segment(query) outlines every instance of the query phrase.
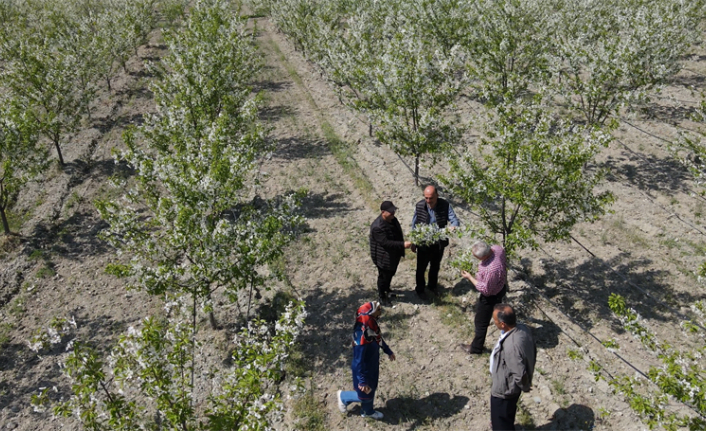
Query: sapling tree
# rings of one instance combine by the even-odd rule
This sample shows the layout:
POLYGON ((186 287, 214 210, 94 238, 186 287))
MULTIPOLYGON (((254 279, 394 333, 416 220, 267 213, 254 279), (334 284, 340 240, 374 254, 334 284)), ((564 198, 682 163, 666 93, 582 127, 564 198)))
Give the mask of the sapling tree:
POLYGON ((51 36, 29 30, 8 35, 1 40, 3 57, 8 61, 0 76, 1 86, 33 116, 42 135, 49 139, 56 151, 61 165, 65 165, 62 151, 62 142, 66 134, 78 129, 87 98, 91 96, 90 88, 81 88, 83 65, 81 59, 72 53, 57 48, 60 44, 51 36))
POLYGON ((604 124, 608 118, 621 108, 645 100, 649 91, 655 89, 681 69, 680 61, 700 35, 702 1, 689 2, 673 1, 648 2, 639 0, 600 1, 578 0, 558 8, 556 47, 551 51, 556 55, 551 63, 555 74, 555 86, 564 96, 567 103, 583 115, 586 121, 593 124, 604 124))
POLYGON ((609 191, 597 192, 596 188, 602 179, 602 172, 590 166, 594 156, 611 141, 609 135, 593 128, 572 125, 556 118, 541 104, 536 102, 531 104, 518 103, 501 105, 496 108, 494 117, 487 126, 487 134, 478 145, 478 153, 469 153, 452 159, 450 174, 441 179, 453 193, 462 198, 478 211, 488 236, 501 235, 504 247, 511 253, 521 247, 536 247, 539 239, 550 242, 568 238, 572 227, 579 221, 595 221, 613 200, 613 196, 609 191))
POLYGON ((130 277, 131 286, 155 294, 182 292, 192 296, 195 314, 197 304, 210 311, 210 295, 219 288, 232 298, 245 286, 264 283, 255 272, 279 257, 303 218, 296 215, 297 197, 292 195, 279 200, 259 205, 246 199, 255 162, 270 148, 265 139, 266 128, 257 119, 257 98, 252 97, 245 81, 258 69, 252 37, 246 33, 243 23, 222 1, 198 2, 182 31, 164 35, 170 50, 158 71, 160 78, 152 86, 158 110, 139 130, 129 130, 125 135, 127 150, 118 156, 136 170, 135 186, 124 184, 130 190, 120 201, 98 201, 97 206, 103 218, 111 224, 103 236, 122 253, 128 252, 130 262, 110 265, 109 270, 120 277, 130 277))
POLYGON ((628 333, 634 336, 649 353, 656 356, 661 366, 651 366, 645 377, 614 376, 602 372, 601 365, 593 361, 590 368, 597 379, 605 379, 614 391, 623 395, 633 410, 643 418, 651 429, 660 426, 667 430, 686 428, 690 430, 706 430, 706 381, 703 375, 704 363, 703 359, 706 352, 705 335, 702 329, 706 321, 706 305, 700 300, 690 306, 695 320, 684 321, 681 326, 687 341, 672 346, 668 341, 659 340, 635 309, 630 308, 622 296, 611 293, 608 303, 610 308, 628 333), (689 414, 669 408, 669 399, 677 400, 692 409, 689 414))
POLYGON ((473 85, 484 102, 491 105, 520 97, 529 90, 536 90, 541 87, 548 81, 549 53, 554 33, 551 19, 552 9, 549 1, 537 0, 474 0, 468 3, 468 32, 459 40, 468 54, 467 64, 473 85))
POLYGON ((433 40, 423 40, 417 36, 418 30, 402 5, 392 4, 361 8, 348 18, 346 28, 339 31, 338 40, 330 39, 326 58, 322 65, 335 85, 344 102, 370 118, 375 128, 375 136, 399 155, 413 158, 415 183, 419 183, 419 170, 421 157, 425 155, 437 155, 459 138, 460 133, 450 111, 463 85, 463 78, 456 73, 464 60, 458 49, 452 49, 447 56, 438 49, 433 40))
POLYGON ((43 171, 47 164, 47 153, 46 148, 38 143, 39 136, 38 131, 30 115, 11 100, 1 100, 0 113, 0 217, 5 235, 10 233, 10 227, 7 216, 7 211, 25 183, 43 171))
MULTIPOLYGON (((271 418, 281 410, 279 385, 285 374, 285 362, 301 331, 306 314, 302 302, 290 303, 274 326, 258 320, 252 321, 234 337, 230 367, 208 362, 201 342, 192 342, 196 335, 189 321, 189 302, 177 297, 167 303, 168 317, 146 317, 138 327, 130 327, 117 343, 107 358, 78 337, 67 343, 68 352, 62 359, 62 371, 71 383, 71 395, 56 402, 51 389, 45 388, 32 398, 36 411, 51 407, 54 415, 74 418, 87 430, 124 429, 161 429, 179 431, 212 430, 269 429, 271 418), (196 366, 200 376, 208 376, 208 381, 190 379, 196 366)), ((64 319, 53 322, 46 332, 53 335, 39 336, 40 340, 32 345, 36 350, 45 349, 53 344, 60 344, 72 332, 64 319)))

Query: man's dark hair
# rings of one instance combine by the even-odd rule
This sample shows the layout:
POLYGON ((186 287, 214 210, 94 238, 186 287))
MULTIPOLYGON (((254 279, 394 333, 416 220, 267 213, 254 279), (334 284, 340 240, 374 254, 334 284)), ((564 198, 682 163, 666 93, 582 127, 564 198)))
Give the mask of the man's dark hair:
POLYGON ((497 311, 497 317, 500 322, 506 324, 511 327, 514 327, 516 324, 516 315, 513 309, 510 305, 503 303, 494 305, 494 310, 497 311))

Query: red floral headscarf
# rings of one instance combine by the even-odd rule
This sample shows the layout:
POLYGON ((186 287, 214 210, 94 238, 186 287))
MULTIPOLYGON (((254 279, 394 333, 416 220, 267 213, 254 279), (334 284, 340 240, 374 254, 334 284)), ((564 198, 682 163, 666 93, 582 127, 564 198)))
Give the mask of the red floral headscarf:
POLYGON ((358 308, 356 316, 356 334, 358 334, 358 330, 361 330, 360 338, 357 341, 359 345, 367 344, 374 340, 379 344, 382 340, 381 333, 378 325, 375 319, 372 315, 380 308, 380 304, 376 300, 371 302, 367 302, 358 308))

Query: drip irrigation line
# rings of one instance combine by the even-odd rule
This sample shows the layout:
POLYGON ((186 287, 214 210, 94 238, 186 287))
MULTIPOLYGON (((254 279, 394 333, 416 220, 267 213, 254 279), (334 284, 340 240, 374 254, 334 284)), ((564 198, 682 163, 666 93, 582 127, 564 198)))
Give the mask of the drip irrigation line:
MULTIPOLYGON (((667 304, 659 302, 654 296, 639 286, 632 282, 623 274, 601 260, 604 267, 609 269, 623 280, 623 282, 633 287, 654 301, 660 306, 666 308, 685 321, 691 321, 687 316, 667 304)), ((593 257, 597 259, 597 256, 592 252, 572 235, 570 235, 570 238, 585 251, 593 257)), ((698 323, 692 321, 690 322, 702 330, 706 332, 706 328, 698 323)))
MULTIPOLYGON (((646 163, 649 164, 650 162, 645 156, 632 150, 630 147, 619 139, 615 138, 615 141, 622 145, 626 149, 646 163)), ((696 191, 690 187, 685 188, 691 193, 691 197, 706 201, 706 198, 696 191)), ((647 198, 654 202, 652 198, 647 198)))
POLYGON ((701 132, 697 130, 693 130, 685 127, 678 124, 673 124, 674 127, 678 129, 683 129, 681 130, 687 131, 693 133, 701 133, 701 132))
MULTIPOLYGON (((678 214, 669 210, 665 207, 659 203, 647 194, 641 190, 637 189, 637 191, 653 204, 661 209, 666 213, 670 214, 668 218, 674 217, 684 224, 688 226, 700 234, 706 236, 706 232, 702 231, 701 228, 695 225, 691 222, 684 219, 678 214)), ((696 197, 705 201, 704 197, 697 193, 693 189, 689 188, 687 189, 696 197)), ((623 146, 630 151, 633 151, 623 143, 616 139, 623 146)))
POLYGON ((699 76, 706 77, 706 74, 701 73, 690 69, 688 68, 682 68, 682 70, 684 70, 699 76))
POLYGON ((693 101, 681 99, 672 98, 663 96, 656 96, 658 99, 668 101, 673 101, 681 103, 690 104, 699 104, 700 102, 701 101, 695 100, 693 101))
POLYGON ((672 141, 671 141, 659 136, 645 130, 631 123, 627 120, 621 117, 620 116, 620 120, 643 133, 661 141, 671 144, 672 141))
MULTIPOLYGON (((626 365, 645 378, 650 383, 658 387, 658 385, 654 382, 642 371, 626 359, 616 352, 607 348, 600 339, 566 313, 558 306, 555 304, 535 286, 529 285, 534 291, 564 316, 572 323, 601 345, 605 349, 626 365)), ((702 417, 705 415, 695 407, 689 404, 677 399, 679 403, 687 407, 702 417)), ((557 263, 559 263, 554 257, 541 247, 539 247, 548 257, 557 263)), ((575 340, 564 331, 561 331, 578 346, 581 347, 575 340)), ((540 308, 540 311, 555 324, 557 323, 540 308)), ((592 255, 595 259, 596 256, 579 243, 579 245, 592 255)), ((603 369, 609 377, 614 378, 612 374, 607 370, 603 369)), ((618 272, 611 268, 614 272, 618 272)), ((572 237, 574 241, 578 242, 572 237)), ((697 325, 703 329, 701 326, 697 325)))

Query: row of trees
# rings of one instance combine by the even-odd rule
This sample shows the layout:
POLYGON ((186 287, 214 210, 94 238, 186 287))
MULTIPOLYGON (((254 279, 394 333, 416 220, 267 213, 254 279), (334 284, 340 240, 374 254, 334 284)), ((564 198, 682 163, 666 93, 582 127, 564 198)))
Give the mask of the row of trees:
MULTIPOLYGON (((639 106, 681 69, 681 60, 703 34, 704 2, 621 0, 413 0, 409 1, 285 0, 250 0, 253 7, 268 15, 308 58, 319 65, 344 104, 368 117, 377 139, 401 156, 414 158, 416 181, 423 157, 432 164, 441 157, 448 160, 451 170, 437 179, 480 214, 481 225, 471 227, 474 235, 501 236, 508 251, 537 246, 539 241, 567 240, 576 222, 597 220, 615 198, 611 193, 597 190, 605 173, 595 167, 595 156, 611 142, 618 112, 639 106), (456 105, 464 97, 478 103, 471 122, 461 122, 456 105), (482 132, 475 146, 456 146, 470 127, 482 132)), ((619 319, 663 365, 649 370, 647 386, 639 379, 601 373, 600 364, 591 363, 591 369, 624 396, 650 427, 705 429, 703 365, 703 303, 694 304, 695 323, 686 321, 682 327, 696 336, 696 348, 672 346, 657 339, 621 297, 613 296, 609 305, 619 319), (674 398, 693 408, 692 414, 673 414, 667 404, 674 398)), ((702 132, 693 131, 674 143, 675 151, 701 182, 706 168, 706 151, 702 132)), ((463 255, 456 264, 466 265, 463 255)))
POLYGON ((419 0, 409 1, 283 0, 250 0, 253 9, 269 14, 279 29, 289 35, 306 56, 319 65, 344 104, 369 117, 371 134, 402 157, 413 157, 417 184, 420 164, 446 158, 452 161, 451 173, 440 180, 481 211, 483 225, 490 236, 501 235, 509 250, 536 245, 536 240, 566 239, 573 223, 599 218, 613 198, 608 194, 593 192, 603 173, 591 167, 595 155, 610 142, 610 131, 617 125, 613 116, 621 109, 643 101, 681 67, 679 61, 700 36, 703 2, 620 0, 529 0, 419 0), (469 128, 482 129, 481 144, 458 155, 456 146, 469 128), (460 121, 457 104, 462 96, 480 103, 472 122, 460 121))
POLYGON ((0 61, 3 65, 0 75, 0 103, 8 109, 2 109, 0 123, 15 125, 14 132, 3 133, 0 156, 0 214, 5 234, 10 232, 5 213, 17 196, 23 184, 43 171, 48 165, 48 143, 55 151, 61 166, 65 165, 63 150, 67 138, 79 128, 83 120, 90 117, 91 104, 96 99, 98 90, 104 82, 111 90, 111 82, 121 67, 125 69, 127 60, 137 52, 137 48, 145 43, 150 32, 160 23, 170 24, 183 15, 187 2, 183 0, 114 0, 110 1, 78 0, 61 1, 49 0, 17 1, 10 0, 0 3, 0 61), (12 139, 18 131, 22 131, 20 139, 12 139))
MULTIPOLYGON (((273 281, 267 266, 278 261, 304 221, 297 213, 301 192, 267 201, 253 195, 255 163, 272 149, 266 138, 267 129, 258 119, 259 98, 248 85, 262 68, 253 38, 238 8, 226 0, 197 0, 180 27, 162 32, 169 51, 159 64, 150 66, 156 78, 150 87, 158 107, 142 126, 130 128, 123 134, 127 149, 116 154, 117 160, 128 164, 135 176, 114 178, 114 185, 125 192, 119 199, 97 201, 96 207, 109 226, 101 236, 118 251, 119 258, 108 267, 109 272, 124 279, 129 289, 137 289, 165 299, 166 316, 146 317, 138 328, 130 328, 113 349, 107 360, 79 338, 73 339, 63 372, 72 382, 72 396, 54 404, 53 413, 77 419, 86 429, 152 429, 187 430, 266 429, 280 407, 279 384, 284 377, 286 360, 306 317, 303 303, 294 301, 280 311, 277 321, 244 321, 250 318, 250 305, 232 345, 231 366, 208 362, 198 333, 208 313, 212 325, 217 327, 215 303, 236 304, 241 311, 240 299, 260 287, 268 288, 273 281)), ((38 350, 65 339, 74 331, 60 319, 45 332, 40 332, 34 345, 38 350)), ((49 406, 56 395, 45 389, 33 399, 38 408, 49 406)))

